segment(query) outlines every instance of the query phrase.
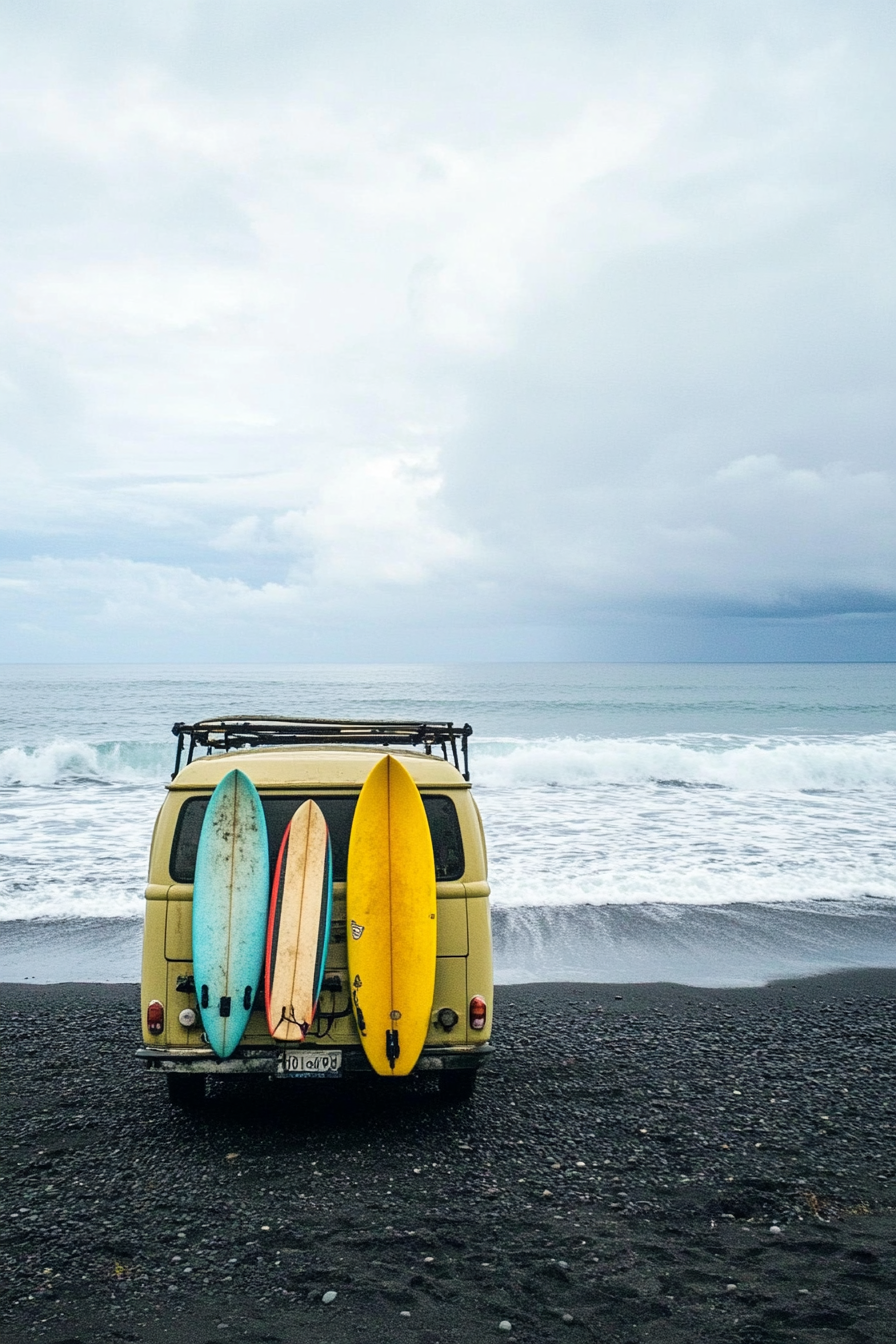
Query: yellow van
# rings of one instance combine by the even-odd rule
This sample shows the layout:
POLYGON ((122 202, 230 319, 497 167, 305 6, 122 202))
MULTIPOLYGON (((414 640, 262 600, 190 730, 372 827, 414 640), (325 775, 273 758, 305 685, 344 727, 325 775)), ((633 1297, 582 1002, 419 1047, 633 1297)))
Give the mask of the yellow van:
POLYGON ((434 1075, 446 1101, 471 1097, 478 1071, 491 1051, 493 976, 487 857, 482 823, 469 782, 468 740, 472 729, 445 723, 332 721, 229 717, 173 726, 178 740, 175 770, 157 818, 152 839, 146 895, 142 974, 143 1047, 137 1054, 149 1068, 165 1075, 171 1101, 183 1107, 200 1103, 208 1077, 254 1074, 293 1078, 283 1045, 269 1035, 260 994, 239 1048, 232 1057, 219 1061, 203 1037, 192 971, 192 885, 202 822, 212 791, 228 771, 238 765, 258 789, 267 822, 272 869, 288 819, 308 797, 320 805, 329 826, 333 854, 334 899, 331 938, 318 1014, 302 1047, 302 1067, 310 1077, 372 1074, 356 1029, 349 996, 345 918, 345 881, 349 836, 358 794, 368 774, 387 749, 399 757, 420 789, 432 836, 437 880, 437 968, 430 1029, 415 1073, 434 1075))

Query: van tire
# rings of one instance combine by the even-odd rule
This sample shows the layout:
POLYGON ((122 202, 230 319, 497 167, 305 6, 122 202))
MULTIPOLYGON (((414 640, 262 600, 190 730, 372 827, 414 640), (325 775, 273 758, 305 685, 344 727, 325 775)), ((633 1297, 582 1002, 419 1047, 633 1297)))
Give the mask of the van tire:
POLYGON ((205 1091, 206 1079, 204 1074, 189 1074, 169 1073, 167 1077, 168 1096, 171 1104, 184 1109, 199 1107, 205 1099, 205 1091))
POLYGON ((438 1081, 440 1095, 443 1101, 450 1104, 455 1104, 471 1100, 474 1095, 478 1070, 473 1069, 447 1070, 440 1073, 438 1081))

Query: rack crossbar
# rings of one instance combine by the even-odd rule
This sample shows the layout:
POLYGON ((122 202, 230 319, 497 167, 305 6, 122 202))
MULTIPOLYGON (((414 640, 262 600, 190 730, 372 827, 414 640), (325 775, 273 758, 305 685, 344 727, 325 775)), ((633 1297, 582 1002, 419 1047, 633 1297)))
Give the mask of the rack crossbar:
POLYGON ((193 760, 196 749, 204 747, 208 755, 218 752, 267 746, 312 745, 423 746, 426 755, 432 755, 434 747, 439 748, 446 762, 450 748, 454 765, 469 782, 468 740, 473 730, 469 724, 458 726, 451 722, 423 722, 415 720, 381 721, 326 719, 300 719, 285 716, 224 716, 191 724, 180 722, 173 724, 172 733, 178 738, 173 778, 180 772, 186 746, 186 765, 193 760), (463 760, 462 771, 458 747, 463 760))

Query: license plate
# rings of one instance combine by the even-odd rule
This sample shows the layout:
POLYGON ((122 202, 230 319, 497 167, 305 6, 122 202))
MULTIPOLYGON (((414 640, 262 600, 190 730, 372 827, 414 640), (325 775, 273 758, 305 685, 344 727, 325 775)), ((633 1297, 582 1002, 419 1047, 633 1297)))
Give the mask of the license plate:
POLYGON ((342 1050, 318 1051, 286 1050, 281 1057, 278 1070, 282 1075, 321 1078, 329 1078, 340 1077, 342 1072, 342 1050))

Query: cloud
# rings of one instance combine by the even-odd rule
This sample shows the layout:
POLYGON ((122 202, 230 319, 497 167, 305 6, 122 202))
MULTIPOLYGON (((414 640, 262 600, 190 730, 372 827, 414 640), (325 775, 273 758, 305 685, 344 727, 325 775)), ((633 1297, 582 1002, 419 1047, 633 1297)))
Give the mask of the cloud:
POLYGON ((386 583, 417 586, 445 572, 455 575, 476 558, 475 542, 439 522, 437 509, 442 480, 437 469, 438 454, 432 450, 348 461, 340 470, 328 474, 316 499, 306 511, 282 514, 274 518, 271 531, 286 544, 310 550, 314 556, 313 575, 315 581, 357 589, 386 583))
MULTIPOLYGON (((315 479, 290 482, 297 507, 282 511, 272 507, 265 519, 258 512, 239 517, 209 542, 214 548, 236 554, 279 554, 290 560, 293 570, 307 571, 307 581, 358 591, 379 584, 416 586, 435 576, 474 561, 477 547, 473 540, 439 522, 439 498, 443 483, 438 464, 437 449, 396 452, 373 457, 360 453, 350 454, 341 462, 333 463, 315 479)), ((276 493, 264 478, 249 484, 257 495, 272 501, 276 493)), ((277 495, 280 504, 286 492, 283 482, 277 495)))
MULTIPOLYGON (((23 12, 3 18, 0 192, 0 450, 4 454, 2 600, 15 628, 69 629, 59 656, 88 645, 111 658, 127 651, 135 622, 162 632, 214 605, 258 638, 287 611, 294 628, 351 629, 376 609, 397 654, 412 647, 422 610, 521 631, 519 648, 548 655, 621 618, 660 622, 676 611, 686 620, 888 612, 896 589, 892 388, 888 351, 894 310, 892 29, 873 1, 715 6, 703 0, 615 5, 382 6, 334 11, 261 0, 248 17, 191 3, 146 7, 107 0, 87 12, 58 8, 53 26, 23 12)), ((52 657, 51 634, 33 645, 52 657)))

